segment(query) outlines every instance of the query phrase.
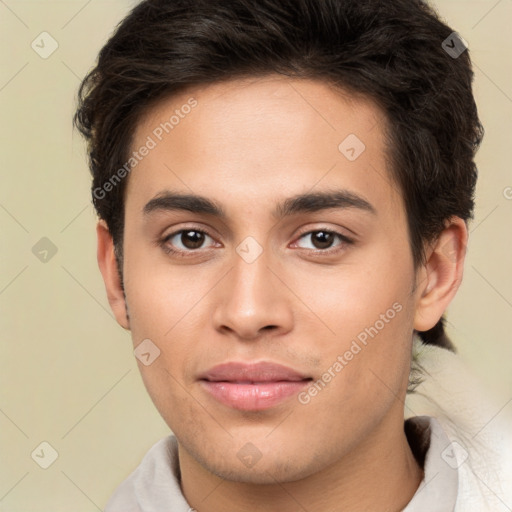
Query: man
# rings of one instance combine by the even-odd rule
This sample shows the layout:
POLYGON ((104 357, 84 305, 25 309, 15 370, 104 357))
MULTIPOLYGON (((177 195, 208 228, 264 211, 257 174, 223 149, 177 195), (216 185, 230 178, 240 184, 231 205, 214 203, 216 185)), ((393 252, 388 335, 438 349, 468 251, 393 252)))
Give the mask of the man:
POLYGON ((404 423, 404 396, 421 382, 422 352, 436 346, 432 361, 453 347, 444 334, 442 316, 461 283, 476 176, 473 157, 483 135, 471 89, 472 73, 466 44, 421 1, 285 0, 146 0, 133 10, 102 50, 96 67, 82 83, 76 124, 89 141, 94 203, 98 212, 98 259, 111 306, 120 325, 130 330, 144 383, 155 405, 174 434, 156 444, 109 501, 107 512, 150 511, 338 511, 509 510, 498 476, 473 468, 481 451, 470 455, 467 446, 440 417, 413 415, 404 423), (486 487, 475 493, 475 481, 486 487))

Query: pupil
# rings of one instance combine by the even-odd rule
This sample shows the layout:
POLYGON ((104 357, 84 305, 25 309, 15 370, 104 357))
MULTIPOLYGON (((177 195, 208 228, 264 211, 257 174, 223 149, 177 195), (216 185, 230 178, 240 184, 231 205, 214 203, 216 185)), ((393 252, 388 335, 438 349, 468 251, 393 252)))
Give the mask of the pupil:
POLYGON ((316 248, 322 249, 327 248, 332 244, 333 238, 333 234, 328 232, 320 231, 313 236, 313 244, 314 244, 316 248))
POLYGON ((204 234, 196 231, 187 231, 182 233, 181 237, 181 241, 186 248, 193 249, 199 248, 202 244, 204 240, 204 234))

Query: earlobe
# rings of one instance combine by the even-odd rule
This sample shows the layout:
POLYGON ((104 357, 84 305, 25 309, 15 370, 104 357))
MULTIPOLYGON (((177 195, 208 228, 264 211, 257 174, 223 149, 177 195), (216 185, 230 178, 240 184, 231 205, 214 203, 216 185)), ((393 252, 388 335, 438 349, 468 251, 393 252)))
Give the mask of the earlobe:
POLYGON ((96 229, 97 235, 97 261, 104 281, 109 303, 117 321, 123 328, 129 330, 129 323, 125 298, 119 275, 117 263, 114 251, 114 246, 112 237, 105 221, 100 220, 97 225, 96 229))
POLYGON ((456 294, 462 280, 464 263, 468 234, 465 222, 457 217, 453 217, 447 224, 445 228, 429 251, 427 260, 421 273, 417 273, 423 279, 418 283, 417 292, 416 312, 414 322, 414 330, 419 331, 426 331, 434 327, 456 294))

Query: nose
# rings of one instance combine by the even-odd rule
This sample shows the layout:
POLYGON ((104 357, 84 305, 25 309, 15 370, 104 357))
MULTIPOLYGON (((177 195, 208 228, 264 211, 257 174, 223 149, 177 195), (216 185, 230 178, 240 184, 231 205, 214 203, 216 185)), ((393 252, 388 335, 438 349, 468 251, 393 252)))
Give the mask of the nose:
POLYGON ((279 271, 271 267, 265 252, 256 261, 248 262, 235 253, 233 257, 233 267, 223 281, 219 290, 213 315, 213 320, 216 330, 225 333, 231 333, 241 339, 248 340, 254 340, 268 332, 285 333, 292 329, 293 318, 291 301, 293 296, 283 282, 279 275, 279 271))

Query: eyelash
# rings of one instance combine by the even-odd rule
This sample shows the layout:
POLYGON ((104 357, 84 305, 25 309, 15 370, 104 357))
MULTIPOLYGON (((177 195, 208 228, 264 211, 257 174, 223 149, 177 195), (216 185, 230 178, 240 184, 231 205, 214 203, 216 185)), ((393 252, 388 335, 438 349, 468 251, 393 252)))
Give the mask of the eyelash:
MULTIPOLYGON (((322 249, 303 249, 313 256, 318 256, 333 255, 344 250, 346 245, 350 245, 354 244, 354 240, 338 232, 331 229, 318 228, 318 229, 307 231, 300 235, 297 240, 299 240, 307 235, 311 235, 315 233, 322 232, 335 235, 342 243, 334 248, 322 249)), ((213 238, 208 232, 202 229, 197 229, 193 227, 179 230, 165 236, 158 242, 159 244, 166 254, 184 258, 193 256, 196 252, 200 251, 200 248, 185 251, 173 249, 173 248, 169 246, 168 241, 177 235, 189 231, 203 234, 213 238)))

